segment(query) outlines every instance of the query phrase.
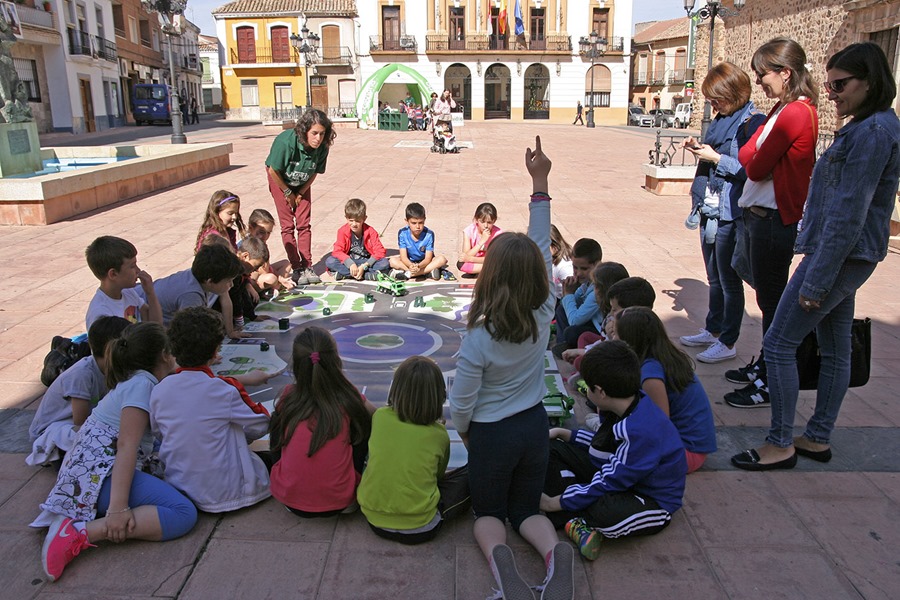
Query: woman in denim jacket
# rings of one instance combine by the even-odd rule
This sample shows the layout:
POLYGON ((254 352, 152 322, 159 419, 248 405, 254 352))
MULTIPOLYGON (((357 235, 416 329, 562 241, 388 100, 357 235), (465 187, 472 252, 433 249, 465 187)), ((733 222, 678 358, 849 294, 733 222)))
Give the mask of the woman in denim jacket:
POLYGON ((772 324, 764 339, 772 412, 771 427, 764 446, 732 456, 732 464, 746 470, 792 469, 799 455, 824 463, 831 459, 830 438, 850 377, 851 332, 856 290, 861 287, 887 253, 890 219, 900 179, 900 122, 891 107, 897 88, 883 51, 874 43, 852 44, 828 60, 825 86, 840 118, 853 118, 836 133, 834 142, 816 163, 794 252, 804 255, 781 298, 772 324), (795 353, 803 338, 815 328, 822 353, 815 410, 802 436, 791 438, 799 385, 795 353))
POLYGON ((744 308, 744 290, 741 278, 732 266, 738 231, 743 225, 738 204, 747 176, 738 159, 738 151, 750 138, 765 119, 765 115, 757 112, 750 98, 751 82, 748 75, 733 63, 723 62, 713 67, 704 80, 702 90, 717 114, 706 135, 703 145, 698 145, 693 137, 686 138, 681 145, 700 159, 691 188, 693 208, 700 216, 700 241, 709 287, 709 304, 704 328, 697 334, 680 337, 682 345, 707 347, 695 357, 704 363, 716 363, 736 357, 734 346, 739 336, 744 308))

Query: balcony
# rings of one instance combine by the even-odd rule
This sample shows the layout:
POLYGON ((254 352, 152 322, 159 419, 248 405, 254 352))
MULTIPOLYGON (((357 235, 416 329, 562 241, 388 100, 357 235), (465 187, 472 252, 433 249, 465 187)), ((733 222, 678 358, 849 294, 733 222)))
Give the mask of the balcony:
POLYGON ((677 85, 683 84, 685 81, 685 70, 682 69, 678 70, 672 70, 669 83, 677 85))
POLYGON ((635 76, 635 85, 644 86, 648 84, 648 77, 646 73, 640 73, 635 76))
POLYGON ((370 36, 370 52, 413 53, 417 53, 417 46, 416 37, 403 35, 398 37, 374 36, 370 36))
POLYGON ((194 71, 199 70, 200 66, 198 60, 197 54, 191 54, 186 57, 187 59, 187 68, 194 71))
POLYGON ((20 21, 25 24, 48 29, 56 29, 56 22, 54 13, 36 9, 21 4, 17 4, 16 8, 20 21))
POLYGON ((650 80, 650 86, 663 86, 666 82, 666 77, 662 74, 653 74, 650 80))
POLYGON ((257 46, 252 52, 241 52, 236 48, 230 48, 230 64, 295 64, 296 62, 292 55, 291 47, 289 45, 275 48, 268 46, 257 46))
MULTIPOLYGON (((624 38, 620 36, 612 36, 607 38, 607 45, 606 54, 616 53, 620 53, 624 51, 624 38)), ((590 37, 590 31, 587 36, 583 37, 590 37)))
POLYGON ((116 44, 100 37, 91 35, 85 32, 76 30, 70 27, 68 30, 69 54, 75 56, 85 56, 103 59, 112 62, 117 62, 117 48, 116 44))
POLYGON ((351 65, 352 59, 352 54, 349 47, 343 46, 328 46, 324 47, 320 47, 318 52, 321 57, 318 61, 318 66, 323 66, 342 65, 347 66, 351 65))
POLYGON ((97 50, 97 56, 108 61, 113 62, 117 62, 117 47, 115 43, 93 35, 93 40, 97 50))
POLYGON ((572 51, 571 40, 570 36, 558 34, 550 34, 539 40, 526 40, 526 47, 519 46, 514 38, 510 39, 497 36, 489 36, 485 34, 476 34, 459 37, 450 35, 446 33, 426 34, 426 53, 449 53, 462 51, 475 52, 493 51, 497 50, 513 52, 558 53, 567 53, 572 51))

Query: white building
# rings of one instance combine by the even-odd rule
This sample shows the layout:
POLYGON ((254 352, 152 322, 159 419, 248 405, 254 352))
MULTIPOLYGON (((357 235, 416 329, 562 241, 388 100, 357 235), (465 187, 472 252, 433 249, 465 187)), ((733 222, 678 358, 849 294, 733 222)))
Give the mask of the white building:
POLYGON ((222 112, 222 90, 220 70, 221 58, 223 51, 217 37, 200 34, 199 39, 199 53, 201 65, 201 83, 202 87, 201 112, 211 111, 222 112))
POLYGON ((418 102, 425 102, 432 91, 450 90, 468 120, 505 119, 516 121, 544 119, 554 122, 572 122, 578 102, 595 107, 595 122, 603 124, 626 124, 629 95, 632 0, 506 0, 508 26, 502 22, 500 0, 356 0, 359 17, 359 70, 362 82, 356 105, 362 124, 371 123, 379 100, 394 105, 411 93, 418 102), (594 67, 580 42, 594 31, 602 42, 603 54, 595 54, 594 67))

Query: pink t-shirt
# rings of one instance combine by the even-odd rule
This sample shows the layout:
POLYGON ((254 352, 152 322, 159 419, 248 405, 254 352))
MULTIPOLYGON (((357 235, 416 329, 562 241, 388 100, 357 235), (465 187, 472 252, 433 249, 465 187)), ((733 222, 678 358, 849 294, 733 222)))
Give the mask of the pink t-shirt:
MULTIPOLYGON (((473 222, 464 229, 464 234, 469 241, 469 246, 474 247, 479 243, 479 231, 478 224, 473 222)), ((498 226, 492 225, 491 233, 487 241, 484 245, 488 246, 493 239, 502 231, 498 226)), ((478 250, 480 251, 475 255, 482 258, 485 254, 485 251, 478 250)))

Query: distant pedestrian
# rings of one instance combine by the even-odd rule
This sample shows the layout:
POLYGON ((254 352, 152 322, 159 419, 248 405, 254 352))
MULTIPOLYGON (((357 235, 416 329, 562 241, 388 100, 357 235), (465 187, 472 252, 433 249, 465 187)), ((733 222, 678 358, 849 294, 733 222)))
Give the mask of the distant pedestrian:
POLYGON ((195 96, 192 96, 190 102, 191 124, 199 124, 199 106, 195 96))
POLYGON ((583 114, 583 107, 580 101, 578 100, 576 110, 576 117, 574 121, 573 120, 573 125, 579 124, 584 125, 584 123, 582 118, 583 114))
POLYGON ((182 121, 185 125, 189 124, 189 104, 187 96, 183 91, 182 94, 179 98, 180 103, 180 107, 182 114, 182 121))

